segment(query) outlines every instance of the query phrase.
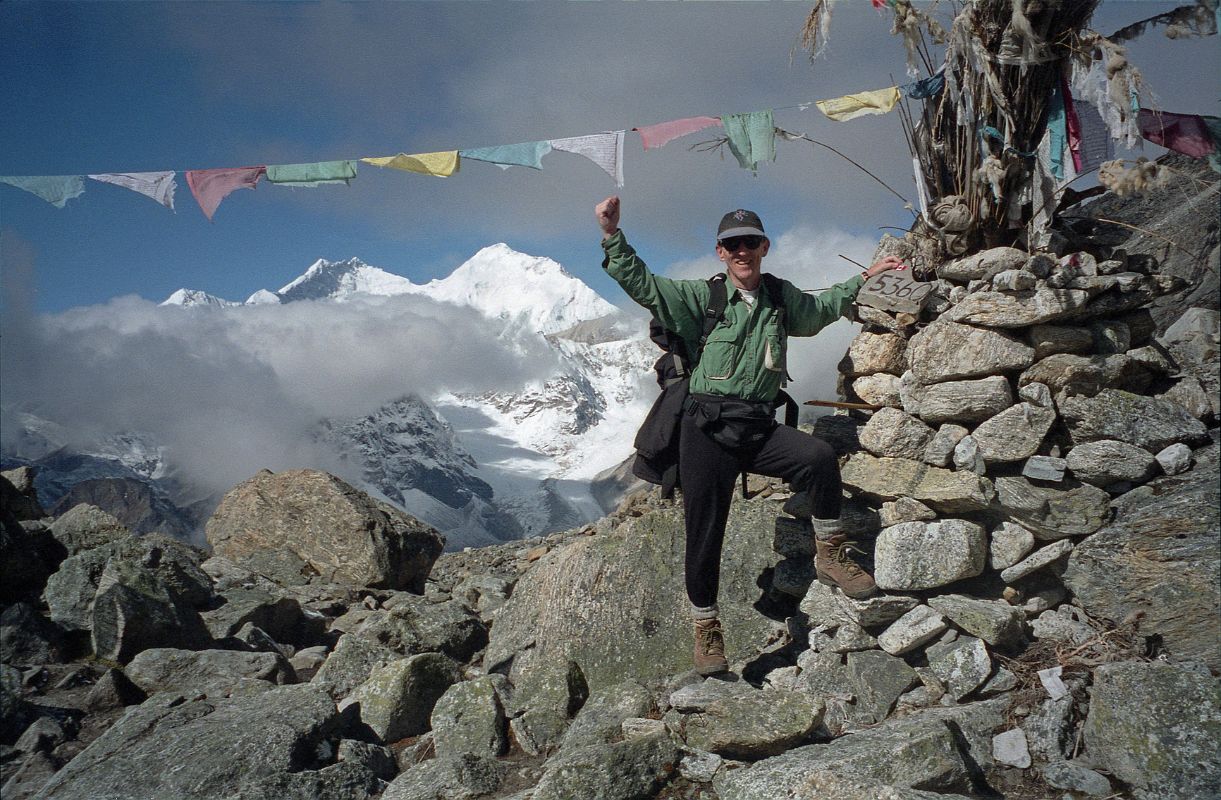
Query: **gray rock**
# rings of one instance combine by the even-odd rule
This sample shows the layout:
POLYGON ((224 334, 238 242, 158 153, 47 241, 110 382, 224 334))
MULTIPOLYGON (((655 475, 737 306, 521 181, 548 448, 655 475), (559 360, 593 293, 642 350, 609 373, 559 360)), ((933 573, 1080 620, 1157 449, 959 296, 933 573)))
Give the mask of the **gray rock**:
POLYGON ((1140 614, 1140 634, 1146 636, 1159 635, 1167 652, 1174 659, 1200 659, 1215 669, 1221 669, 1221 656, 1217 646, 1221 605, 1216 578, 1221 569, 1221 497, 1218 487, 1217 447, 1213 446, 1198 451, 1199 462, 1195 469, 1178 476, 1160 478, 1116 500, 1116 522, 1081 542, 1068 561, 1063 580, 1081 606, 1091 617, 1121 621, 1140 614))
POLYGON ((490 795, 499 788, 507 768, 492 759, 474 754, 463 754, 458 756, 431 759, 412 766, 403 772, 386 788, 381 800, 472 800, 490 795))
POLYGON ((1021 476, 997 477, 995 482, 997 504, 1013 520, 1032 532, 1037 540, 1051 540, 1072 536, 1081 536, 1095 532, 1111 519, 1110 495, 1094 486, 1075 486, 1067 484, 1061 487, 1036 486, 1021 476))
MULTIPOLYGON (((27 531, 23 525, 0 511, 0 603, 35 602, 43 592, 49 576, 53 570, 52 566, 63 555, 49 553, 59 549, 53 540, 49 541, 46 532, 27 531)), ((31 527, 42 523, 24 523, 31 527)))
POLYGON ((301 646, 315 645, 323 632, 320 624, 310 624, 297 599, 254 588, 225 589, 221 594, 225 602, 217 608, 201 613, 213 638, 220 639, 236 635, 244 625, 251 624, 263 630, 277 642, 301 646))
POLYGON ((987 466, 977 442, 973 436, 968 435, 961 440, 955 448, 952 459, 955 470, 963 472, 970 472, 983 476, 986 472, 987 466))
POLYGON ((1051 355, 1060 353, 1077 354, 1088 354, 1093 346, 1093 336, 1090 330, 1083 328, 1040 324, 1032 326, 1027 335, 1030 343, 1034 348, 1036 361, 1051 355))
POLYGON ((864 402, 875 405, 891 407, 900 407, 902 403, 900 391, 900 380, 898 376, 882 373, 857 377, 851 383, 852 391, 864 402))
POLYGON ((1180 378, 1169 390, 1156 396, 1160 399, 1174 403, 1185 409, 1191 416, 1206 422, 1216 415, 1218 402, 1199 379, 1191 376, 1180 378))
POLYGON ((831 589, 833 600, 845 616, 852 622, 866 628, 872 628, 892 623, 917 606, 920 602, 909 596, 879 594, 863 599, 850 598, 837 589, 831 589))
POLYGON ((252 782, 250 786, 244 787, 240 796, 244 800, 363 800, 383 790, 386 784, 362 763, 342 761, 316 770, 306 770, 299 772, 283 773, 252 782))
POLYGON ((998 734, 993 738, 993 758, 1000 763, 1022 769, 1030 767, 1032 763, 1024 731, 1020 728, 1014 728, 998 734))
POLYGON ((903 409, 908 412, 917 415, 928 425, 937 425, 947 422, 954 422, 971 424, 981 422, 1013 405, 1013 395, 1008 380, 1003 376, 994 376, 973 380, 950 381, 927 386, 909 381, 901 383, 903 409))
POLYGON ((941 425, 932 439, 927 446, 922 457, 924 461, 934 466, 943 467, 949 466, 958 443, 969 434, 967 429, 958 425, 947 423, 941 425))
POLYGON ((1154 472, 1157 460, 1146 450, 1124 442, 1112 440, 1100 440, 1077 445, 1070 450, 1066 459, 1067 467, 1077 479, 1096 486, 1105 486, 1122 481, 1144 483, 1154 472))
POLYGON ((1166 401, 1116 390, 1104 390, 1094 397, 1070 397, 1060 404, 1060 410, 1074 444, 1112 439, 1130 443, 1154 453, 1174 443, 1203 444, 1208 440, 1206 427, 1180 406, 1166 401))
POLYGON ((1001 576, 1002 580, 1011 584, 1037 571, 1055 563, 1073 551, 1073 543, 1067 539, 1062 539, 1039 550, 1017 564, 1002 571, 1001 576))
POLYGON ((922 502, 906 497, 901 497, 893 501, 888 501, 883 503, 879 514, 881 525, 887 527, 905 522, 922 521, 931 521, 937 518, 937 513, 922 502))
POLYGON ((187 695, 204 693, 211 697, 250 692, 296 682, 295 674, 285 658, 277 653, 252 653, 222 650, 191 651, 169 648, 151 648, 138 653, 125 668, 125 676, 148 696, 160 692, 175 692, 187 695))
POLYGON ((400 595, 388 611, 373 611, 352 632, 377 642, 403 655, 411 655, 423 652, 441 652, 459 661, 464 661, 487 644, 487 627, 478 616, 461 602, 454 600, 434 604, 424 598, 412 595, 400 595))
POLYGON ((1068 318, 1076 311, 1085 308, 1089 300, 1089 293, 1084 290, 1039 288, 1035 290, 1009 293, 991 292, 977 292, 966 297, 942 317, 956 322, 998 328, 1021 328, 1068 318))
POLYGON ((33 705, 23 698, 22 673, 17 669, 7 664, 0 663, 0 742, 8 743, 17 739, 36 715, 33 705))
POLYGON ((463 601, 466 605, 474 610, 486 621, 507 599, 511 593, 515 579, 493 575, 471 575, 461 581, 453 590, 454 597, 463 601))
POLYGON ((496 687, 497 680, 503 683, 505 679, 497 674, 452 684, 437 701, 430 717, 437 757, 456 756, 466 752, 490 758, 495 758, 503 754, 507 748, 507 721, 496 687))
POLYGON ((944 262, 936 268, 938 278, 964 282, 975 280, 990 280, 996 275, 1004 271, 1023 268, 1029 259, 1027 252, 1011 247, 996 247, 974 253, 958 260, 944 262))
POLYGON ((775 521, 775 531, 772 548, 776 553, 786 558, 804 558, 808 559, 814 555, 814 536, 811 522, 807 519, 795 519, 784 516, 778 516, 775 521))
POLYGON ((623 729, 623 724, 626 719, 644 717, 656 709, 652 694, 637 682, 629 680, 593 692, 573 719, 563 739, 563 748, 608 742, 618 738, 623 729))
POLYGON ((929 606, 946 617, 956 626, 995 647, 1010 648, 1018 644, 1024 634, 1024 613, 1019 609, 1000 601, 990 601, 962 595, 943 595, 927 600, 929 606))
POLYGON ((328 696, 306 685, 274 688, 264 694, 236 699, 189 700, 172 693, 159 694, 131 710, 63 768, 45 786, 40 797, 49 800, 142 800, 161 800, 168 797, 241 797, 264 781, 308 768, 319 745, 337 733, 343 720, 328 696))
POLYGON ((843 656, 829 651, 823 652, 804 651, 798 658, 798 665, 801 671, 795 684, 798 690, 813 694, 828 700, 824 724, 829 729, 835 730, 834 720, 828 719, 836 710, 829 699, 835 697, 851 698, 854 693, 843 656))
POLYGON ((50 754, 39 751, 26 756, 11 774, 7 764, 4 773, 6 778, 0 790, 5 800, 24 800, 35 796, 49 780, 57 769, 58 765, 50 754))
POLYGON ((878 373, 887 373, 897 376, 904 372, 905 354, 908 343, 900 336, 893 334, 878 334, 862 332, 853 339, 845 356, 838 366, 840 372, 851 377, 871 375, 878 373))
POLYGON ((685 685, 672 692, 668 699, 671 707, 683 714, 702 713, 710 706, 718 701, 747 696, 752 696, 757 692, 745 681, 708 679, 685 685))
POLYGON ((131 536, 130 531, 114 516, 93 505, 80 504, 65 512, 52 523, 50 530, 51 534, 64 548, 69 556, 104 545, 125 540, 131 536))
POLYGON ((1031 382, 1021 385, 1018 392, 1019 398, 1040 408, 1044 408, 1055 409, 1054 399, 1050 388, 1044 384, 1036 382, 1031 382))
POLYGON ((1020 461, 1035 454, 1056 418, 1055 409, 1036 406, 1029 403, 1021 403, 1006 410, 980 424, 971 434, 978 446, 983 459, 989 463, 1020 461))
POLYGON ((208 647, 212 639, 198 612, 153 569, 146 568, 143 563, 112 556, 107 562, 98 580, 98 588, 92 604, 90 629, 92 652, 100 658, 126 663, 143 650, 160 646, 194 650, 208 647))
POLYGON ((375 669, 400 660, 401 656, 388 648, 354 634, 342 634, 334 649, 310 681, 326 691, 336 700, 345 697, 368 678, 375 669))
POLYGON ((1158 337, 1159 341, 1173 351, 1179 360, 1198 365, 1216 365, 1221 347, 1221 314, 1215 309, 1192 307, 1185 312, 1166 329, 1165 333, 1158 337))
POLYGON ((997 291, 1021 291, 1034 289, 1037 283, 1037 277, 1031 273, 1021 269, 1009 269, 996 274, 992 280, 992 288, 997 291))
POLYGON ((929 659, 930 670, 944 683, 948 695, 958 702, 983 685, 992 672, 993 664, 983 640, 973 637, 967 636, 960 638, 951 644, 945 652, 929 659))
POLYGON ((34 484, 37 469, 28 465, 11 470, 0 471, 0 508, 6 509, 16 521, 40 520, 47 516, 39 502, 34 484))
POLYGON ((1089 331, 1092 337, 1093 352, 1105 355, 1126 353, 1132 347, 1132 338, 1130 329, 1124 322, 1113 320, 1101 320, 1089 323, 1089 331))
POLYGON ((1156 453, 1155 458, 1161 468, 1166 475, 1178 475, 1190 468, 1192 463, 1192 453, 1190 448, 1183 444, 1173 444, 1156 453))
POLYGON ((834 588, 815 581, 810 584, 806 594, 800 602, 798 607, 799 611, 807 616, 811 627, 822 626, 829 629, 833 629, 852 619, 841 607, 834 588))
POLYGON ((55 720, 48 716, 40 716, 26 729, 13 745, 16 750, 25 753, 32 753, 38 751, 49 752, 68 738, 66 732, 55 720))
POLYGON ((979 475, 954 472, 909 459, 880 458, 861 452, 852 455, 841 469, 843 483, 850 489, 880 501, 892 501, 904 496, 918 500, 944 514, 964 513, 986 509, 995 495, 991 482, 979 475))
POLYGON ((1035 543, 1034 535, 1028 530, 1013 522, 1002 522, 991 534, 989 561, 991 568, 995 570, 1003 570, 1016 564, 1024 558, 1033 550, 1035 543))
POLYGON ((1121 662, 1101 665, 1095 670, 1088 717, 1084 729, 1084 741, 1094 763, 1130 785, 1134 797, 1143 800, 1155 798, 1201 798, 1221 795, 1221 766, 1216 758, 1217 741, 1221 740, 1221 698, 1216 680, 1209 674, 1161 663, 1121 662))
POLYGON ((1083 356, 1068 354, 1053 354, 1036 362, 1019 376, 1019 385, 1024 386, 1033 383, 1042 383, 1057 397, 1082 395, 1090 398, 1107 388, 1118 388, 1124 384, 1125 377, 1131 368, 1131 360, 1125 355, 1103 356, 1099 355, 1083 356))
POLYGON ((547 762, 546 769, 533 794, 533 800, 570 800, 574 798, 593 800, 642 800, 656 796, 657 791, 676 773, 680 752, 668 735, 660 734, 609 744, 595 744, 564 751, 547 762))
POLYGON ((926 447, 934 435, 933 430, 916 418, 896 408, 884 408, 874 413, 859 435, 861 445, 876 456, 906 458, 918 460, 922 457, 926 447))
POLYGON ((849 653, 847 657, 847 669, 849 678, 857 696, 857 705, 869 722, 880 722, 890 715, 900 695, 920 682, 917 673, 901 659, 877 650, 849 653))
POLYGON ((569 660, 543 665, 522 674, 517 684, 507 711, 512 720, 511 727, 519 745, 528 753, 535 755, 547 752, 559 746, 573 717, 583 706, 591 692, 583 671, 576 661, 569 660))
POLYGON ((815 581, 816 575, 813 559, 809 556, 799 556, 792 558, 786 558, 777 563, 772 578, 772 588, 773 592, 795 598, 803 597, 811 584, 815 581))
MULTIPOLYGON (((650 736, 667 732, 669 728, 664 720, 639 717, 625 719, 621 724, 621 731, 623 739, 632 739, 650 736)), ((714 754, 706 754, 711 756, 714 754)))
MULTIPOLYGON (((206 525, 206 535, 216 554, 240 563, 261 556, 307 566, 324 581, 361 586, 401 589, 422 593, 428 572, 442 549, 444 539, 432 528, 385 503, 378 502, 332 475, 312 470, 296 470, 273 474, 265 469, 227 493, 206 525)), ((304 574, 296 583, 306 583, 304 574)))
POLYGON ((802 795, 795 795, 801 798, 831 798, 841 800, 970 800, 965 795, 923 791, 889 784, 883 785, 859 781, 847 776, 826 772, 819 772, 811 774, 801 786, 802 795))
POLYGON ((102 712, 142 703, 147 699, 146 695, 119 670, 110 667, 98 679, 90 690, 85 701, 85 709, 92 712, 102 712))
POLYGON ((429 730, 430 717, 437 701, 449 687, 462 679, 461 670, 451 659, 439 653, 426 653, 400 660, 374 670, 368 679, 352 692, 350 699, 360 704, 360 720, 385 744, 429 730))
POLYGON ((727 696, 709 703, 702 711, 689 715, 683 722, 684 738, 690 747, 737 759, 756 759, 777 755, 809 737, 821 722, 825 708, 821 700, 806 693, 780 690, 748 692, 727 696))
POLYGON ((840 626, 828 648, 831 652, 846 653, 873 649, 877 647, 876 639, 855 622, 847 622, 840 626))
POLYGON ((64 631, 39 613, 27 603, 15 603, 4 610, 0 617, 0 661, 12 665, 40 665, 58 663, 64 661, 65 645, 64 631))
POLYGON ((1006 333, 949 322, 942 317, 911 338, 908 354, 912 372, 921 383, 930 384, 988 376, 1008 371, 1021 371, 1034 362, 1033 348, 1006 333))
POLYGON ((344 739, 339 742, 336 755, 339 762, 359 764, 382 780, 389 781, 395 777, 398 771, 393 752, 388 748, 366 742, 350 739, 344 739))
POLYGON ((927 606, 919 605, 914 608, 888 627, 878 638, 879 646, 891 655, 900 655, 916 648, 939 636, 949 628, 943 616, 927 606))
POLYGON ((1103 775, 1082 765, 1069 761, 1057 761, 1043 765, 1040 770, 1044 780, 1054 788, 1080 792, 1092 797, 1112 796, 1113 791, 1110 781, 1103 775))
POLYGON ((1022 476, 1029 479, 1060 483, 1064 478, 1067 467, 1067 461, 1062 458, 1036 455, 1027 459, 1022 470, 1022 476))
POLYGON ((679 765, 680 775, 690 781, 704 783, 711 782, 724 763, 724 759, 714 753, 700 752, 694 752, 683 757, 679 765))
POLYGON ((985 530, 978 524, 960 519, 946 519, 931 523, 912 522, 890 527, 881 532, 875 545, 875 580, 880 589, 905 591, 934 588, 982 574, 988 554, 985 530))

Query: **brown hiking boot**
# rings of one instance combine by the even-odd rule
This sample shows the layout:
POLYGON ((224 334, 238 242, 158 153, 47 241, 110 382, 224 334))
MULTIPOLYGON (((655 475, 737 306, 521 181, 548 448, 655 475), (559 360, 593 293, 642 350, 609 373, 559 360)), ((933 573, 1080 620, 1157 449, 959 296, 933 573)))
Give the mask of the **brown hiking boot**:
POLYGON ((826 540, 815 538, 816 552, 815 564, 818 581, 825 585, 838 587, 849 597, 859 599, 873 595, 877 590, 876 584, 871 576, 852 560, 849 554, 850 549, 863 552, 854 547, 855 543, 847 540, 845 536, 839 535, 826 540))
POLYGON ((695 641, 694 650, 694 668, 699 674, 705 676, 727 671, 728 663, 725 654, 725 648, 724 639, 720 622, 717 618, 702 620, 696 620, 694 626, 695 641))

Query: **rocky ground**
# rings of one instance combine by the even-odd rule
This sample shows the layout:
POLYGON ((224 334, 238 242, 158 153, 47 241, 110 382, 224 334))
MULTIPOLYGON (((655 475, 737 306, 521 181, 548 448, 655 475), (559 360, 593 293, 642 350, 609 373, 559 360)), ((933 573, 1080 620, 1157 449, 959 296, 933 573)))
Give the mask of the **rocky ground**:
POLYGON ((1186 276, 1217 271, 1215 205, 1213 224, 1198 225, 1204 264, 1130 252, 1090 231, 1063 230, 1049 254, 1000 247, 939 265, 932 300, 918 315, 861 309, 864 327, 841 364, 845 397, 876 404, 878 411, 822 418, 814 428, 842 453, 849 528, 883 591, 858 601, 813 580, 809 526, 778 515, 785 487, 757 480, 730 513, 720 597, 732 672, 704 680, 690 671, 692 635, 681 575, 682 524, 680 508, 640 491, 595 525, 551 536, 445 555, 435 530, 321 472, 261 473, 230 491, 208 523, 209 554, 158 533, 136 534, 96 506, 80 505, 52 518, 39 506, 29 469, 10 471, 0 481, 0 791, 5 799, 190 797, 408 800, 630 798, 917 800, 965 798, 1200 798, 1221 796, 1221 649, 1221 494, 1218 470, 1218 316, 1215 298, 1200 298, 1186 276))

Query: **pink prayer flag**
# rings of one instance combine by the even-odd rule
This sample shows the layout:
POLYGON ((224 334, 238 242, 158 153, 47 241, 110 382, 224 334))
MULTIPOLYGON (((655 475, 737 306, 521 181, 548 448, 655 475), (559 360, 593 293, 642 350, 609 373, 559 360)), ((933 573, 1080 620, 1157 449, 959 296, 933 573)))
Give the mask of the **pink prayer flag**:
POLYGON ((256 167, 228 168, 186 171, 186 178, 192 193, 206 217, 211 221, 216 210, 223 199, 234 190, 243 188, 254 189, 260 178, 266 171, 266 166, 254 166, 256 167))
POLYGON ((1081 150, 1081 124, 1076 112, 1075 103, 1070 91, 1067 75, 1062 74, 1061 80, 1062 95, 1065 108, 1067 139, 1073 162, 1075 173, 1081 173, 1083 161, 1081 150))
POLYGON ((1217 150, 1202 116, 1149 110, 1143 108, 1139 110, 1138 125, 1143 138, 1174 151, 1196 158, 1204 158, 1217 150))
POLYGON ((709 127, 722 125, 721 119, 714 117, 701 116, 689 118, 679 119, 648 126, 633 128, 640 134, 645 150, 659 148, 674 139, 709 127))

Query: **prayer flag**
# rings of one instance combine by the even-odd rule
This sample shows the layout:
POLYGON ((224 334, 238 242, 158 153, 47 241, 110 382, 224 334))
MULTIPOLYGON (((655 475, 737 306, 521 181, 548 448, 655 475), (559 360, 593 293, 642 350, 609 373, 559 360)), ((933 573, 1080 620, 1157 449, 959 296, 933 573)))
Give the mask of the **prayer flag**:
POLYGON ((620 188, 624 186, 623 169, 623 146, 625 131, 621 130, 583 136, 549 140, 551 147, 555 150, 575 153, 587 157, 609 174, 620 188))
POLYGON ((928 77, 902 87, 903 93, 913 99, 925 99, 933 97, 940 93, 944 87, 945 82, 944 67, 934 74, 928 77))
POLYGON ((1093 103, 1074 97, 1073 108, 1077 119, 1080 136, 1077 148, 1080 156, 1080 165, 1076 167, 1079 175, 1096 169, 1105 161, 1113 159, 1115 155, 1114 143, 1109 134, 1106 124, 1093 103))
POLYGON ((496 164, 504 169, 514 166, 522 166, 537 169, 542 169, 541 158, 552 150, 552 146, 547 140, 462 150, 458 151, 461 158, 477 160, 496 164))
POLYGON ((101 182, 117 185, 144 195, 172 210, 174 209, 174 197, 176 189, 175 173, 171 171, 158 171, 156 172, 89 174, 88 178, 101 182))
POLYGON ((1215 152, 1216 146, 1205 121, 1202 116, 1140 109, 1138 123, 1143 138, 1174 151, 1196 158, 1203 158, 1215 152))
POLYGON ((238 189, 254 189, 266 169, 265 165, 252 167, 228 168, 186 171, 187 183, 205 216, 211 221, 216 210, 223 199, 232 192, 238 189))
POLYGON ((645 150, 659 148, 676 138, 710 127, 722 125, 721 119, 714 117, 700 116, 674 120, 653 125, 633 128, 639 133, 645 150))
POLYGON ((84 185, 81 176, 77 175, 65 176, 0 176, 0 183, 5 183, 24 190, 33 194, 61 209, 65 206, 67 201, 81 195, 84 191, 84 185))
POLYGON ((449 177, 460 170, 460 157, 457 150, 414 154, 405 154, 401 153, 395 156, 363 158, 360 160, 380 167, 385 167, 441 177, 449 177))
POLYGON ((738 161, 741 167, 757 171, 759 161, 775 161, 775 129, 773 111, 769 109, 764 111, 736 114, 722 117, 722 122, 726 132, 730 149, 738 161))
POLYGON ((891 111, 900 98, 897 86, 888 88, 856 93, 833 99, 816 101, 818 108, 829 118, 836 121, 847 121, 863 115, 883 114, 891 111))
POLYGON ((281 165, 268 165, 267 170, 267 178, 271 183, 310 188, 325 184, 341 184, 348 185, 356 176, 357 168, 355 160, 336 160, 323 162, 281 165))

